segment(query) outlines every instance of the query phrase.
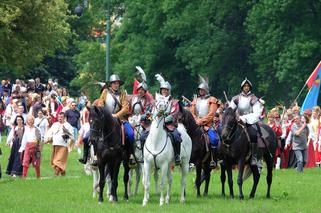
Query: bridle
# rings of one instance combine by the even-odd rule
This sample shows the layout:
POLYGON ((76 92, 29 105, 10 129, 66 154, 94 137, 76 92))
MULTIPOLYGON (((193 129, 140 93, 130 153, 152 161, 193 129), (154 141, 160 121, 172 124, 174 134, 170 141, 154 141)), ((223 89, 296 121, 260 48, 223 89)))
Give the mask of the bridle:
MULTIPOLYGON (((109 136, 113 133, 115 126, 114 124, 113 127, 108 134, 105 135, 103 129, 103 127, 102 127, 98 129, 91 127, 93 126, 92 124, 92 120, 90 123, 90 130, 91 132, 95 132, 99 135, 100 135, 99 139, 100 138, 104 140, 109 137, 111 137, 109 136)), ((102 115, 101 119, 104 120, 104 116, 102 113, 101 117, 102 115)))
POLYGON ((157 113, 153 116, 153 120, 157 119, 156 118, 156 117, 161 118, 158 121, 158 123, 157 128, 158 128, 160 124, 163 119, 165 120, 166 115, 167 117, 167 112, 168 108, 170 105, 170 101, 167 102, 167 104, 165 101, 162 101, 158 102, 155 106, 155 108, 154 108, 157 113), (160 102, 161 103, 164 102, 166 103, 164 108, 165 109, 159 109, 160 102))

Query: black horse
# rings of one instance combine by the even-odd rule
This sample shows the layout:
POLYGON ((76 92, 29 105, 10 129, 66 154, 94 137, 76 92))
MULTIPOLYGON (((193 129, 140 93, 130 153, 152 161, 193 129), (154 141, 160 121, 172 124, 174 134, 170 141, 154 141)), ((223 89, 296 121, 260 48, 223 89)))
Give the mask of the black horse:
POLYGON ((207 197, 210 179, 211 173, 210 175, 211 170, 210 165, 210 151, 208 150, 210 145, 205 143, 207 142, 205 133, 200 126, 197 125, 193 116, 190 111, 184 109, 180 102, 179 106, 178 121, 182 123, 185 127, 189 136, 191 137, 192 141, 192 151, 191 155, 190 162, 194 164, 196 168, 196 178, 195 183, 197 190, 197 197, 200 197, 200 188, 202 180, 202 170, 203 168, 205 179, 205 186, 203 195, 207 197))
MULTIPOLYGON (((230 197, 234 199, 232 172, 232 166, 237 164, 239 172, 237 181, 239 188, 239 198, 243 199, 244 197, 242 189, 243 179, 243 175, 245 164, 248 164, 250 159, 250 141, 252 137, 257 137, 257 135, 251 135, 245 124, 238 122, 235 111, 231 108, 227 108, 223 114, 222 125, 222 143, 219 149, 219 155, 223 160, 223 164, 221 164, 222 195, 225 195, 224 184, 226 179, 225 170, 227 171, 228 177, 228 181, 230 192, 230 197)), ((268 134, 263 143, 258 145, 258 160, 263 159, 265 160, 267 167, 267 178, 266 178, 268 187, 266 197, 270 198, 270 190, 272 181, 273 159, 277 144, 276 135, 270 127, 264 124, 260 125, 268 134)), ((253 174, 253 181, 254 181, 250 195, 250 198, 254 198, 260 175, 257 165, 249 165, 253 174)))
POLYGON ((99 202, 103 202, 103 194, 107 173, 110 175, 111 181, 110 201, 114 202, 118 200, 117 194, 118 180, 118 176, 121 162, 123 157, 122 134, 121 127, 121 123, 118 119, 114 118, 107 108, 94 106, 90 110, 89 116, 90 126, 90 141, 96 141, 97 155, 98 167, 100 175, 99 184, 100 189, 99 196, 99 202))

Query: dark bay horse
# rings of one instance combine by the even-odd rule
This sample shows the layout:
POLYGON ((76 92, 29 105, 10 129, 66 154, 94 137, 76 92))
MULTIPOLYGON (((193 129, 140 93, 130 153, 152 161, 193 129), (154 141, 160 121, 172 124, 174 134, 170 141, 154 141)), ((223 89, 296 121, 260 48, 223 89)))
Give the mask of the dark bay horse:
MULTIPOLYGON (((233 186, 232 171, 232 165, 238 165, 238 169, 239 171, 237 181, 239 188, 239 198, 242 199, 244 198, 242 187, 243 181, 243 175, 245 164, 248 164, 250 160, 250 141, 249 141, 251 137, 258 137, 255 135, 253 136, 249 134, 246 128, 245 124, 240 124, 237 120, 235 111, 231 108, 227 108, 223 114, 222 125, 222 143, 219 149, 219 154, 223 161, 221 169, 222 195, 225 195, 224 185, 226 177, 225 174, 226 169, 228 176, 228 181, 230 193, 230 197, 234 198, 233 186)), ((272 129, 268 125, 262 124, 260 128, 264 130, 269 134, 264 140, 265 144, 258 144, 258 161, 263 158, 265 160, 267 168, 267 176, 266 178, 268 187, 266 197, 269 198, 270 196, 270 190, 272 182, 273 158, 276 148, 277 143, 276 136, 272 129)), ((257 186, 259 181, 260 175, 257 165, 250 165, 251 170, 253 174, 253 181, 254 181, 250 195, 250 198, 254 198, 257 186)))
MULTIPOLYGON (((180 102, 179 106, 178 121, 184 125, 186 129, 188 134, 192 140, 192 151, 191 155, 190 162, 194 164, 196 168, 196 178, 195 183, 197 190, 197 197, 200 197, 200 188, 202 180, 202 170, 204 171, 205 181, 205 186, 203 195, 207 197, 211 173, 210 164, 211 157, 210 159, 210 151, 207 151, 207 147, 206 143, 205 134, 201 127, 197 125, 193 116, 191 112, 183 108, 182 104, 180 102)), ((211 147, 208 145, 208 149, 211 147)))
POLYGON ((107 172, 110 176, 111 180, 110 201, 114 202, 118 200, 117 193, 118 181, 118 177, 120 166, 123 156, 122 138, 121 125, 120 121, 114 118, 107 108, 94 106, 90 108, 89 118, 90 124, 90 137, 92 141, 96 141, 98 166, 99 171, 100 175, 99 184, 100 189, 99 196, 99 203, 103 202, 103 193, 106 180, 107 172))

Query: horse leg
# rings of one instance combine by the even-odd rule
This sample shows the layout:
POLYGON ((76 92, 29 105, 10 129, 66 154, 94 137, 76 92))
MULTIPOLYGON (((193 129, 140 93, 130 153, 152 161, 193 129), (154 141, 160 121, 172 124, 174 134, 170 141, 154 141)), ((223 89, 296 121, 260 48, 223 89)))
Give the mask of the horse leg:
POLYGON ((149 195, 150 181, 150 167, 149 163, 145 161, 144 166, 143 180, 144 182, 144 193, 143 206, 146 206, 149 199, 149 195))
POLYGON ((273 170, 273 160, 268 154, 265 158, 265 159, 267 166, 267 178, 266 176, 267 185, 268 185, 266 197, 269 198, 270 198, 270 190, 272 182, 273 172, 272 174, 273 170))
POLYGON ((222 188, 222 196, 225 196, 225 187, 226 175, 225 173, 226 169, 224 163, 222 163, 220 164, 221 170, 221 176, 220 176, 222 188))
POLYGON ((166 183, 167 170, 170 169, 167 164, 165 164, 161 167, 160 171, 161 169, 161 174, 160 189, 160 204, 158 205, 163 206, 164 202, 165 202, 164 193, 164 187, 166 183))
POLYGON ((226 165, 226 168, 228 176, 228 182, 230 193, 230 198, 233 199, 234 199, 233 183, 232 168, 232 166, 230 165, 226 165))
POLYGON ((197 191, 197 198, 201 197, 200 196, 200 191, 201 179, 202 167, 201 163, 198 163, 196 166, 196 182, 195 180, 197 191))
POLYGON ((136 195, 137 194, 140 180, 140 178, 142 171, 142 164, 141 166, 140 162, 135 170, 136 174, 136 181, 134 194, 136 195))
POLYGON ((110 173, 108 172, 107 176, 106 174, 107 188, 107 192, 106 193, 108 198, 110 198, 111 194, 112 184, 110 173))
POLYGON ((93 179, 93 198, 97 197, 96 196, 99 183, 99 174, 97 169, 92 169, 93 179))
POLYGON ((255 165, 251 165, 251 169, 253 174, 253 184, 252 189, 250 194, 250 198, 254 198, 258 183, 260 178, 260 174, 257 166, 255 165))
POLYGON ((244 160, 240 159, 242 160, 239 160, 238 165, 238 170, 239 170, 238 174, 237 183, 239 187, 239 199, 242 200, 244 199, 243 188, 242 190, 243 181, 244 165, 245 167, 244 160))
POLYGON ((99 194, 99 198, 98 200, 100 204, 103 202, 103 193, 105 182, 105 164, 103 162, 99 162, 99 166, 98 164, 100 176, 99 183, 99 187, 100 189, 99 194))
POLYGON ((209 166, 209 164, 206 164, 205 168, 204 169, 205 182, 205 186, 203 196, 207 196, 208 195, 208 191, 209 185, 211 175, 210 171, 211 173, 211 170, 209 166))
POLYGON ((168 165, 167 174, 167 193, 165 203, 168 204, 169 204, 170 200, 171 191, 172 181, 172 174, 170 164, 168 165))
POLYGON ((129 171, 129 178, 127 186, 128 184, 128 195, 132 195, 135 193, 132 191, 133 177, 133 171, 131 168, 129 171))
POLYGON ((110 169, 109 170, 112 185, 111 186, 111 194, 109 200, 110 202, 114 202, 118 201, 117 194, 118 180, 118 176, 120 164, 120 162, 118 162, 118 160, 112 162, 108 165, 110 169))
MULTIPOLYGON (((112 201, 117 202, 118 200, 117 190, 118 186, 118 178, 121 162, 121 160, 117 160, 116 162, 117 162, 115 165, 114 173, 113 188, 114 189, 113 196, 114 200, 112 201)), ((128 197, 128 194, 127 195, 128 197)))
POLYGON ((159 191, 158 188, 158 177, 159 179, 158 172, 158 171, 155 167, 154 171, 154 175, 155 189, 155 194, 157 195, 159 191))
POLYGON ((189 168, 189 163, 185 161, 183 161, 181 167, 181 174, 182 172, 181 181, 181 195, 180 202, 183 203, 185 202, 185 194, 186 184, 186 180, 189 168))
POLYGON ((128 163, 129 162, 125 161, 123 163, 124 170, 124 174, 123 179, 125 189, 124 192, 124 199, 127 200, 128 200, 128 189, 129 177, 129 173, 130 169, 129 168, 128 163))

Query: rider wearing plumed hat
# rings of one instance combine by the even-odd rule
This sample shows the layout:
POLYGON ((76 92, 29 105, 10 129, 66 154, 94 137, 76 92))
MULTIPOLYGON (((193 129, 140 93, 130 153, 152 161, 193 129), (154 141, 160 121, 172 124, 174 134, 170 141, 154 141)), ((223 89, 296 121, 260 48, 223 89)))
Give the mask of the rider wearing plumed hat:
POLYGON ((146 81, 146 76, 144 71, 140 66, 136 66, 137 73, 138 77, 140 83, 137 85, 136 90, 137 93, 131 97, 130 102, 130 114, 135 115, 142 115, 146 113, 147 111, 151 111, 153 101, 153 97, 152 96, 148 91, 148 87, 146 81))
POLYGON ((251 165, 257 165, 257 154, 258 150, 256 133, 258 132, 262 138, 262 136, 260 128, 258 124, 264 108, 263 105, 263 101, 257 98, 251 91, 253 87, 251 83, 246 77, 241 84, 241 88, 242 92, 238 95, 232 98, 232 100, 229 106, 234 109, 236 109, 238 115, 240 120, 245 124, 250 135, 252 135, 251 140, 251 150, 252 154, 251 159, 251 165))
POLYGON ((166 113, 167 115, 165 118, 165 128, 168 132, 168 133, 171 138, 172 143, 174 151, 174 156, 175 164, 178 165, 181 163, 180 153, 181 145, 182 140, 181 135, 177 129, 177 116, 179 108, 178 102, 179 101, 174 99, 171 95, 171 84, 163 78, 160 74, 155 75, 156 79, 160 82, 160 94, 165 97, 171 96, 170 97, 170 104, 168 109, 166 113))
POLYGON ((198 94, 193 100, 191 108, 191 111, 197 124, 203 127, 203 129, 207 134, 208 135, 211 146, 211 159, 210 166, 212 167, 216 167, 216 163, 214 159, 216 159, 217 155, 218 140, 218 136, 216 132, 212 128, 214 117, 219 105, 217 99, 209 94, 209 90, 208 79, 204 78, 200 75, 199 74, 200 82, 200 83, 198 87, 198 94))

